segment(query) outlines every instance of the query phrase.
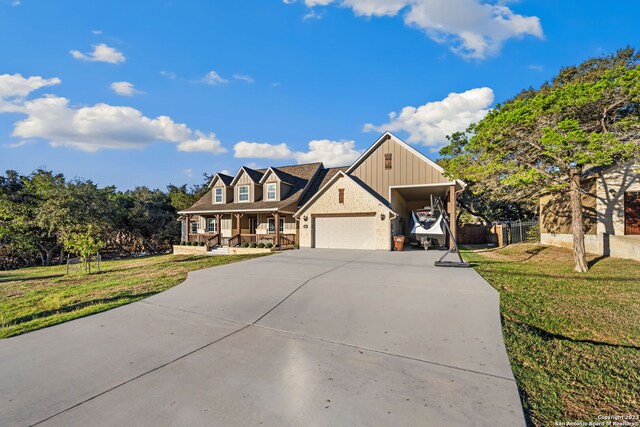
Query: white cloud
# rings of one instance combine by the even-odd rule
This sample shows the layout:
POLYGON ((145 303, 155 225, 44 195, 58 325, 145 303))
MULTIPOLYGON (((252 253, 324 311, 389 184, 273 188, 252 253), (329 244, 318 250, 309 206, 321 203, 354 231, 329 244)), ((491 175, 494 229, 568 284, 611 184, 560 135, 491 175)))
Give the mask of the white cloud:
POLYGON ((241 141, 234 145, 234 157, 239 158, 257 158, 280 159, 293 158, 293 152, 289 149, 285 143, 277 144, 259 143, 253 142, 241 141))
MULTIPOLYGON (((161 116, 154 118, 145 117, 139 110, 125 106, 114 106, 102 103, 91 106, 71 107, 68 99, 52 95, 47 95, 30 100, 25 99, 28 94, 41 87, 59 84, 60 80, 56 78, 46 79, 37 76, 27 78, 17 75, 0 75, 0 112, 11 112, 23 114, 27 117, 15 123, 12 135, 24 141, 35 139, 44 139, 55 147, 67 147, 89 152, 93 152, 103 149, 140 149, 154 142, 163 141, 176 144, 179 151, 202 151, 217 154, 226 151, 213 133, 205 134, 197 130, 192 130, 184 124, 176 123, 168 116, 161 116)), ((19 142, 12 144, 14 148, 23 144, 19 142)))
POLYGON ((160 75, 166 78, 171 80, 175 80, 177 77, 176 73, 168 71, 162 70, 160 73, 160 75))
POLYGON ((21 5, 21 0, 15 0, 11 2, 11 6, 15 7, 21 5))
POLYGON ((191 178, 193 175, 193 169, 189 168, 182 171, 184 172, 184 173, 187 178, 191 178))
POLYGON ((247 83, 254 83, 255 81, 252 77, 248 75, 234 74, 232 77, 236 80, 243 81, 247 83))
POLYGON ((337 141, 324 139, 322 140, 313 140, 308 143, 308 151, 304 152, 291 150, 285 143, 277 144, 260 143, 241 141, 234 146, 235 157, 240 158, 294 159, 300 164, 304 163, 323 162, 327 167, 349 165, 362 154, 362 151, 355 149, 355 141, 337 141))
POLYGON ((221 144, 221 143, 214 133, 205 134, 199 131, 195 131, 195 139, 184 140, 179 142, 177 147, 179 151, 190 152, 210 152, 216 154, 223 153, 227 151, 221 144))
POLYGON ((0 77, 0 113, 7 112, 19 112, 26 96, 33 91, 48 86, 57 85, 61 83, 60 78, 54 78, 46 79, 39 76, 34 76, 26 78, 19 74, 2 74, 0 77))
POLYGON ((404 131, 409 134, 407 141, 411 143, 418 143, 436 150, 443 145, 447 143, 446 136, 458 131, 463 131, 472 123, 479 122, 489 111, 489 106, 494 102, 494 94, 492 89, 485 87, 470 90, 460 93, 451 93, 444 99, 440 101, 430 102, 418 107, 408 106, 403 108, 400 113, 393 112, 389 114, 390 122, 381 125, 365 124, 363 131, 389 132, 404 131))
POLYGON ((213 70, 204 75, 201 81, 202 82, 209 85, 215 85, 228 83, 228 80, 221 77, 216 71, 213 70))
POLYGON ((94 35, 99 35, 103 34, 103 31, 99 30, 93 30, 90 32, 94 35))
MULTIPOLYGON (((394 16, 402 14, 405 24, 423 30, 432 40, 449 45, 452 51, 463 57, 473 59, 483 59, 497 54, 506 40, 528 36, 543 38, 543 31, 538 16, 525 16, 514 13, 509 7, 505 6, 506 1, 497 1, 493 4, 478 0, 304 0, 305 4, 310 7, 335 4, 352 9, 356 15, 369 17, 394 16)), ((289 4, 294 0, 284 0, 289 4)))
POLYGON ((80 60, 95 62, 104 62, 116 64, 123 62, 126 60, 125 56, 117 50, 103 43, 97 45, 93 45, 93 51, 87 54, 81 52, 77 50, 71 50, 70 52, 73 57, 80 60))
POLYGON ((121 81, 119 82, 113 82, 110 86, 112 91, 119 95, 126 96, 132 96, 136 94, 141 94, 145 92, 135 89, 133 84, 125 81, 121 81))
POLYGON ((349 165, 361 155, 362 151, 355 149, 355 141, 336 141, 324 139, 322 140, 313 140, 308 143, 309 151, 305 152, 299 152, 295 153, 295 157, 298 163, 322 162, 327 166, 340 166, 349 165))

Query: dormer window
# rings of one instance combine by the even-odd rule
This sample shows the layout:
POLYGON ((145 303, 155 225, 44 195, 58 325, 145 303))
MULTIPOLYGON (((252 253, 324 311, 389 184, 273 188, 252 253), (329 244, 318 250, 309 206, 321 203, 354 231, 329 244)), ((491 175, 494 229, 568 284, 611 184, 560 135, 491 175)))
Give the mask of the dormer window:
POLYGON ((247 185, 243 185, 238 188, 238 201, 241 202, 245 202, 249 201, 249 186, 247 185))
POLYGON ((223 203, 223 188, 219 187, 215 189, 214 202, 217 203, 223 203))
POLYGON ((271 200, 276 200, 277 195, 276 194, 276 183, 271 183, 267 184, 267 200, 273 201, 271 200))

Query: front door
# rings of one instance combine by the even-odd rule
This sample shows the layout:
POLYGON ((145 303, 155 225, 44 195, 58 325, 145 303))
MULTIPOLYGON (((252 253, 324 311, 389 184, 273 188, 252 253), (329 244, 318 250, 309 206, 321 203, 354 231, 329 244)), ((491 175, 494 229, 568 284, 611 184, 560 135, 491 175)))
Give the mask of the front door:
POLYGON ((625 235, 640 235, 640 192, 626 192, 625 195, 625 235))
POLYGON ((251 217, 249 217, 249 229, 250 229, 249 233, 252 234, 256 234, 257 224, 257 217, 253 216, 251 217))

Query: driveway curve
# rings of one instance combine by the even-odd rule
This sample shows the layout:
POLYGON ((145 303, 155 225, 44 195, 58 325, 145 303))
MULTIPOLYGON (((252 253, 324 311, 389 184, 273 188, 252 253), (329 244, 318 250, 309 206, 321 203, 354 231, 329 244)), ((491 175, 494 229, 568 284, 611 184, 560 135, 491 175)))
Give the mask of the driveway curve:
POLYGON ((139 302, 60 325, 0 341, 0 425, 103 426, 128 425, 217 425, 330 426, 379 425, 516 426, 525 424, 518 393, 502 339, 498 293, 472 269, 435 268, 432 263, 441 253, 418 251, 396 252, 315 249, 293 251, 190 273, 186 281, 172 289, 139 302))

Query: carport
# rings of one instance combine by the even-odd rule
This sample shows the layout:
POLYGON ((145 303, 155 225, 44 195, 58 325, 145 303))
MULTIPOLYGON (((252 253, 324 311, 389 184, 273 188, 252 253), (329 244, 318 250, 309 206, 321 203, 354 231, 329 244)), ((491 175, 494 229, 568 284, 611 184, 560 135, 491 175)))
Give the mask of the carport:
POLYGON ((425 208, 426 207, 431 208, 431 200, 437 198, 441 199, 449 216, 450 222, 449 226, 455 238, 457 233, 456 220, 456 195, 464 189, 464 183, 459 180, 443 183, 391 186, 389 188, 389 199, 397 216, 392 223, 392 231, 393 235, 405 235, 408 239, 410 231, 409 226, 411 211, 425 208))

